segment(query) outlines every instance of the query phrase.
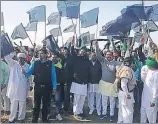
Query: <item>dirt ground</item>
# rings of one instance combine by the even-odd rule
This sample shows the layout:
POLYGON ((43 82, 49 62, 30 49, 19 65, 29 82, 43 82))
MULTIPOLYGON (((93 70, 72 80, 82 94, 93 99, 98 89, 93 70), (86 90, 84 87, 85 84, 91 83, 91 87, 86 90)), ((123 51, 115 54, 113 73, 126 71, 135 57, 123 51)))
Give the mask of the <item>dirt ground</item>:
MULTIPOLYGON (((87 100, 86 100, 84 108, 85 108, 85 112, 87 113, 89 121, 90 120, 92 121, 90 122, 79 122, 82 123, 110 123, 109 118, 109 106, 108 109, 108 117, 102 120, 100 120, 98 115, 97 115, 95 111, 92 115, 88 115, 88 111, 87 100)), ((30 93, 28 103, 27 101, 27 105, 26 116, 25 123, 31 123, 32 117, 33 104, 31 103, 33 103, 32 100, 33 93, 30 93)), ((76 121, 72 118, 71 114, 70 116, 61 116, 63 117, 63 121, 50 121, 50 123, 76 123, 80 121, 76 121)), ((140 114, 138 113, 134 113, 134 122, 132 123, 139 123, 140 121, 139 122, 140 114)), ((1 119, 2 123, 8 123, 8 120, 1 119)), ((112 123, 117 123, 117 117, 118 115, 116 114, 115 117, 115 121, 112 123)), ((39 118, 39 123, 42 123, 40 119, 39 118)), ((118 112, 117 108, 115 112, 116 113, 118 113, 117 110, 118 112)))

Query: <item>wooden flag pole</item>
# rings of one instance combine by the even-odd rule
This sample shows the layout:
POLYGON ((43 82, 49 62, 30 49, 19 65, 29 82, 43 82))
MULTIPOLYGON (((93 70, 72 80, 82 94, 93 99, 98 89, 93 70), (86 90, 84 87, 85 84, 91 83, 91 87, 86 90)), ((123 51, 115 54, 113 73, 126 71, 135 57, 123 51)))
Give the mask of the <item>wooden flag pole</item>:
POLYGON ((24 27, 22 23, 21 24, 22 26, 25 31, 28 38, 33 47, 34 47, 34 46, 29 36, 24 27))
MULTIPOLYGON (((63 34, 61 28, 61 21, 60 19, 59 28, 60 32, 61 32, 62 44, 63 48, 65 45, 64 46, 64 41, 63 34)), ((58 30, 58 34, 59 36, 59 32, 58 30)))

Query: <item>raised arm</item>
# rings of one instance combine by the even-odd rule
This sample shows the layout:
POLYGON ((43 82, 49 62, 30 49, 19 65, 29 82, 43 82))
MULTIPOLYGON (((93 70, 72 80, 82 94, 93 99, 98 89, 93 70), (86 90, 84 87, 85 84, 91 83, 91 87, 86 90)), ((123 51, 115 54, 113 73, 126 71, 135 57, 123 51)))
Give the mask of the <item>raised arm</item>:
POLYGON ((144 83, 147 75, 147 73, 148 71, 146 66, 143 66, 141 70, 141 79, 144 83))
POLYGON ((25 77, 29 77, 31 74, 32 76, 32 74, 34 70, 34 63, 32 63, 28 70, 27 70, 25 75, 27 76, 25 77))
POLYGON ((117 51, 116 47, 114 43, 113 39, 111 40, 112 46, 114 51, 117 51))
POLYGON ((105 62, 105 58, 101 55, 99 48, 98 42, 96 42, 96 53, 98 60, 102 63, 104 60, 105 62))
POLYGON ((4 57, 5 60, 9 66, 9 67, 13 67, 16 62, 16 61, 11 58, 13 58, 15 54, 14 53, 10 53, 10 54, 4 57))

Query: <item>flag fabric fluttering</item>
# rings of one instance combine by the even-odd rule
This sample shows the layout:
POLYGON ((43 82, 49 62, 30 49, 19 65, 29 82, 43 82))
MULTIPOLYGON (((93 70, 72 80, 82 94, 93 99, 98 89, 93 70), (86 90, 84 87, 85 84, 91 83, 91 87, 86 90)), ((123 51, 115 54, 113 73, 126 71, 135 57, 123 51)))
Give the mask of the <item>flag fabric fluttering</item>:
POLYGON ((47 17, 48 22, 47 25, 60 25, 61 18, 59 12, 53 12, 53 14, 52 12, 48 18, 47 17))
POLYGON ((46 44, 46 47, 52 52, 56 54, 58 52, 59 52, 60 49, 59 48, 56 43, 55 38, 54 39, 53 35, 48 35, 50 36, 47 36, 44 40, 46 44))
MULTIPOLYGON (((143 26, 147 31, 147 32, 151 33, 149 32, 153 32, 158 31, 158 27, 152 19, 151 21, 149 21, 145 24, 143 26)), ((142 26, 139 26, 133 29, 135 32, 139 32, 141 27, 142 26)))
POLYGON ((148 32, 151 32, 158 31, 158 27, 153 20, 149 21, 148 21, 146 25, 146 29, 150 31, 148 32))
POLYGON ((152 11, 151 9, 149 13, 148 11, 149 15, 148 20, 158 21, 158 4, 152 6, 152 11))
POLYGON ((43 5, 35 7, 28 11, 27 10, 27 14, 29 14, 29 21, 32 22, 38 21, 39 22, 45 22, 46 20, 46 9, 45 5, 43 5))
POLYGON ((52 28, 54 29, 50 30, 50 34, 54 36, 55 37, 57 37, 62 35, 61 29, 59 27, 57 28, 52 28))
POLYGON ((15 27, 12 33, 11 37, 14 41, 15 40, 19 38, 22 39, 26 39, 28 36, 24 28, 22 23, 19 24, 19 25, 15 27))
POLYGON ((71 25, 64 29, 63 32, 64 33, 74 32, 76 28, 76 23, 74 27, 74 25, 71 25))
POLYGON ((128 10, 132 9, 135 14, 139 19, 143 21, 147 21, 148 20, 148 16, 150 15, 152 7, 150 6, 144 6, 141 4, 135 4, 131 6, 126 6, 128 7, 121 10, 121 14, 123 14, 128 10))
POLYGON ((90 34, 91 33, 87 32, 82 34, 79 36, 79 38, 81 41, 80 40, 81 43, 79 47, 81 47, 82 49, 82 47, 91 45, 90 38, 90 34))
POLYGON ((3 12, 1 12, 1 26, 4 26, 4 19, 3 12))
POLYGON ((90 34, 90 40, 94 40, 95 38, 95 34, 90 34))
POLYGON ((141 32, 136 32, 134 35, 135 42, 140 43, 140 41, 143 35, 141 32))
POLYGON ((73 37, 71 37, 66 41, 65 46, 66 47, 69 49, 71 46, 71 42, 73 39, 73 37))
POLYGON ((106 31, 107 34, 117 34, 119 33, 123 35, 130 31, 131 29, 132 24, 137 22, 138 24, 136 25, 140 25, 141 23, 137 16, 135 15, 132 9, 127 9, 125 13, 124 13, 120 16, 118 17, 116 21, 109 26, 106 31))
POLYGON ((12 42, 8 40, 10 40, 8 36, 8 35, 5 34, 0 37, 1 47, 1 51, 3 56, 5 56, 13 52, 14 52, 14 48, 13 47, 10 43, 12 42))
POLYGON ((57 1, 57 7, 61 17, 66 17, 78 19, 80 11, 80 6, 81 2, 79 1, 57 1))
POLYGON ((38 22, 29 22, 25 28, 26 31, 37 31, 37 26, 38 22))
POLYGON ((85 28, 98 24, 98 17, 99 11, 99 7, 97 8, 95 8, 89 11, 85 12, 81 15, 80 14, 81 28, 85 28))

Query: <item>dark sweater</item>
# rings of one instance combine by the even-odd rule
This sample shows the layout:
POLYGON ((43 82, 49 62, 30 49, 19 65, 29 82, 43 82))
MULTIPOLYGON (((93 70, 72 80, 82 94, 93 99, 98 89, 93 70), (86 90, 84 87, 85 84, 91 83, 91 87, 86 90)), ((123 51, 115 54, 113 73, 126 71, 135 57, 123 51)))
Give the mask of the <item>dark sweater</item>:
POLYGON ((74 50, 74 48, 72 48, 73 65, 73 80, 75 83, 82 84, 86 84, 90 83, 90 66, 91 64, 89 59, 85 56, 77 56, 74 50))
POLYGON ((100 79, 101 81, 102 73, 102 69, 101 65, 99 61, 96 61, 94 65, 93 65, 92 61, 90 67, 91 81, 90 83, 93 84, 99 84, 100 79))

